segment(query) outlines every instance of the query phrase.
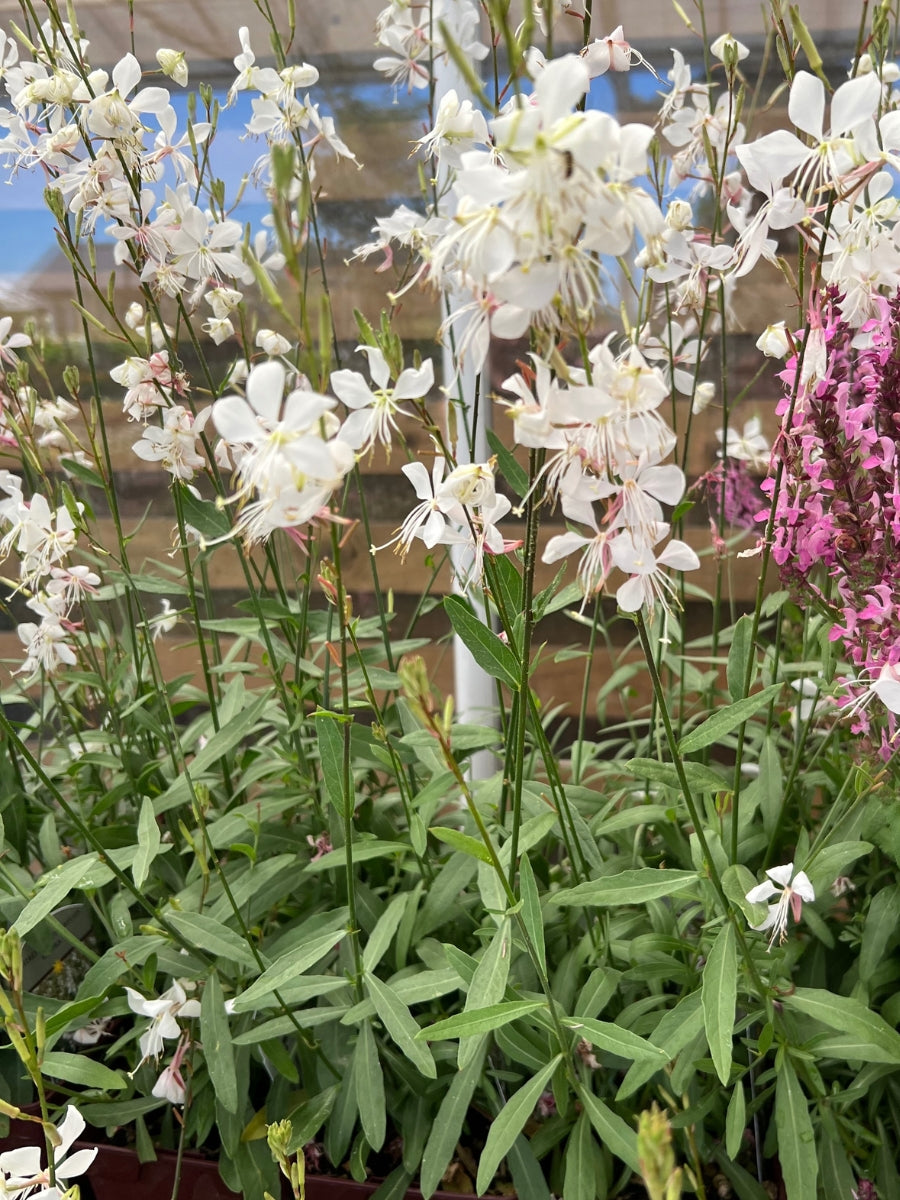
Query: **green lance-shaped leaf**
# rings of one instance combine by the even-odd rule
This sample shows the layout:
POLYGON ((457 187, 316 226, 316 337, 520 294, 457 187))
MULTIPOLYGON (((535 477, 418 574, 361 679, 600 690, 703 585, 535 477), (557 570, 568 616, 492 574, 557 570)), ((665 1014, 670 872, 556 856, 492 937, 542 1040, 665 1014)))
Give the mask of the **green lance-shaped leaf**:
POLYGON ((420 1031, 408 1008, 389 985, 370 974, 366 976, 366 986, 379 1018, 392 1039, 407 1058, 428 1078, 436 1078, 436 1068, 428 1048, 416 1038, 420 1031))
POLYGON ((636 1132, 616 1113, 585 1087, 579 1086, 577 1090, 584 1109, 600 1141, 609 1151, 628 1165, 635 1172, 639 1174, 640 1170, 636 1132))
POLYGON ((589 881, 553 894, 551 904, 605 907, 644 902, 680 892, 696 884, 698 878, 695 872, 644 868, 620 872, 616 874, 589 881))
POLYGON ((563 1024, 578 1034, 599 1049, 633 1061, 644 1060, 654 1061, 661 1067, 669 1060, 665 1051, 627 1029, 614 1023, 585 1017, 582 1018, 563 1018, 563 1024))
POLYGON ((92 853, 69 861, 42 877, 36 895, 27 902, 12 927, 22 938, 60 904, 98 862, 98 856, 92 853))
POLYGON ((239 1107, 239 1098, 234 1056, 223 992, 216 971, 211 971, 205 984, 201 1001, 200 1026, 204 1055, 217 1100, 227 1112, 237 1114, 239 1107))
POLYGON ((522 918, 542 970, 546 972, 546 959, 544 930, 539 891, 527 853, 522 855, 519 866, 520 886, 522 902, 522 918))
MULTIPOLYGON (((497 930, 492 940, 479 961, 468 989, 464 1012, 470 1013, 500 1002, 505 992, 509 972, 511 952, 510 937, 508 921, 504 920, 497 930)), ((478 1055, 482 1042, 477 1038, 469 1038, 460 1042, 458 1054, 458 1065, 461 1070, 478 1055)))
POLYGON ((454 1076, 440 1106, 433 1123, 423 1155, 420 1176, 420 1189, 425 1200, 429 1199, 439 1184, 450 1161, 459 1138, 482 1070, 484 1054, 483 1049, 480 1054, 454 1076))
POLYGON ((132 874, 136 888, 142 888, 148 876, 150 867, 160 848, 161 838, 152 800, 146 795, 143 799, 139 816, 137 833, 138 843, 137 850, 132 866, 132 874))
POLYGON ((545 1001, 510 1001, 470 1011, 463 1012, 437 1022, 418 1031, 417 1038, 432 1041, 455 1038, 466 1038, 488 1033, 519 1018, 546 1008, 545 1001))
MULTIPOLYGON (((829 1027, 847 1035, 861 1047, 868 1045, 878 1057, 873 1057, 873 1061, 887 1062, 900 1064, 900 1033, 890 1027, 886 1021, 860 1001, 851 997, 841 996, 823 989, 799 988, 783 997, 784 1007, 802 1012, 829 1027)), ((859 1058, 869 1057, 860 1053, 859 1058)))
POLYGON ((721 929, 713 945, 703 971, 702 982, 702 1003, 705 1028, 712 1059, 721 1082, 727 1085, 730 1078, 732 1055, 732 1043, 737 991, 737 961, 736 938, 733 922, 728 921, 721 929))
POLYGON ((726 1114, 726 1151, 729 1158, 736 1159, 742 1146, 746 1125, 746 1101, 742 1083, 738 1079, 733 1088, 726 1114))
POLYGON ((80 1054, 52 1051, 45 1054, 42 1060, 41 1068, 43 1076, 86 1087, 96 1088, 106 1091, 121 1090, 127 1087, 127 1081, 121 1072, 112 1070, 101 1063, 80 1054))
POLYGON ((562 1055, 557 1055, 540 1072, 513 1095, 492 1123, 479 1163, 476 1186, 479 1195, 486 1191, 494 1177, 501 1161, 505 1157, 533 1111, 540 1096, 562 1059, 562 1055))
POLYGON ((344 935, 341 930, 317 936, 281 956, 247 989, 236 997, 233 1002, 234 1011, 244 1011, 256 1007, 259 1001, 293 980, 312 966, 334 948, 344 935))
POLYGON ((786 1190, 787 1200, 816 1200, 818 1167, 813 1128, 806 1099, 789 1058, 785 1057, 776 1077, 775 1120, 778 1143, 778 1154, 786 1190))
POLYGON ((719 709, 682 739, 679 748, 682 755, 688 754, 716 743, 733 731, 773 700, 781 690, 782 684, 774 684, 751 696, 719 709))
POLYGON ((386 1109, 383 1077, 374 1036, 369 1021, 361 1024, 354 1054, 353 1067, 357 1104, 364 1135, 372 1149, 377 1152, 383 1145, 386 1132, 386 1109))
POLYGON ((566 1200, 594 1200, 597 1184, 594 1162, 594 1146, 590 1121, 586 1112, 582 1112, 578 1118, 566 1144, 564 1163, 564 1176, 563 1195, 566 1200))
POLYGON ((449 596, 444 599, 444 606, 455 632, 460 638, 479 666, 491 676, 506 684, 513 690, 519 690, 518 666, 515 654, 490 628, 473 613, 469 605, 461 597, 449 596))
POLYGON ((237 965, 254 968, 256 964, 256 960, 246 941, 237 933, 221 922, 203 913, 180 912, 175 910, 166 912, 167 921, 191 944, 237 965))

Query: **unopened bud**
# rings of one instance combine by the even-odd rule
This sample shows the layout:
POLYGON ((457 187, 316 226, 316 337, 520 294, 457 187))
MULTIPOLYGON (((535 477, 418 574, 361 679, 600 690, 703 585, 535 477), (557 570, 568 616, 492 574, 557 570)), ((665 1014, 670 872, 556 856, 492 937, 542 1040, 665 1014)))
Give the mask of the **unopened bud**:
POLYGON ((682 1174, 681 1168, 677 1167, 672 1142, 672 1132, 667 1116, 654 1102, 650 1109, 639 1114, 637 1138, 639 1166, 650 1200, 678 1200, 681 1194, 682 1174))
POLYGON ((187 86, 189 73, 184 52, 167 49, 159 49, 156 55, 157 60, 164 74, 170 78, 177 84, 183 87, 187 86))
POLYGON ((693 212, 690 203, 683 199, 676 199, 671 202, 666 213, 665 221, 667 226, 674 230, 682 232, 690 228, 693 222, 693 212))
POLYGON ((781 321, 767 327, 756 343, 757 348, 767 357, 783 358, 792 350, 791 341, 786 329, 785 322, 781 321))

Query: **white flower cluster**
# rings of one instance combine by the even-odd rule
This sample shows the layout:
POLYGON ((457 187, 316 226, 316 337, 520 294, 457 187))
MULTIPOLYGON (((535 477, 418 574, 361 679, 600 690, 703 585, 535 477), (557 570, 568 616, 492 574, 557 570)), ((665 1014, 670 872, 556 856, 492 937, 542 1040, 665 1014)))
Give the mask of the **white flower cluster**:
POLYGON ((72 1150, 73 1144, 85 1129, 86 1121, 73 1105, 67 1105, 64 1119, 55 1127, 54 1142, 54 1173, 58 1183, 51 1185, 49 1170, 41 1166, 42 1150, 36 1146, 25 1146, 0 1153, 0 1195, 18 1200, 62 1200, 64 1189, 70 1187, 70 1181, 87 1171, 97 1154, 97 1148, 72 1150))
POLYGON ((488 55, 488 47, 479 40, 480 13, 478 6, 470 0, 392 0, 376 19, 376 44, 383 52, 374 62, 375 69, 385 74, 397 90, 403 86, 408 92, 427 88, 432 84, 434 62, 448 54, 441 27, 446 23, 452 26, 457 47, 463 56, 470 61, 480 61, 488 55))
POLYGON ((6 493, 0 501, 0 562, 14 552, 19 560, 19 589, 29 593, 27 605, 40 619, 39 623, 25 622, 18 625, 17 633, 26 650, 26 658, 19 670, 29 681, 41 671, 52 673, 62 666, 76 664, 76 654, 70 635, 78 628, 71 618, 74 607, 89 593, 95 591, 100 582, 99 576, 86 565, 69 565, 69 556, 76 546, 78 535, 76 520, 84 506, 78 505, 76 514, 63 505, 52 509, 44 496, 36 492, 27 502, 22 491, 22 480, 5 469, 0 474, 0 493, 6 493))

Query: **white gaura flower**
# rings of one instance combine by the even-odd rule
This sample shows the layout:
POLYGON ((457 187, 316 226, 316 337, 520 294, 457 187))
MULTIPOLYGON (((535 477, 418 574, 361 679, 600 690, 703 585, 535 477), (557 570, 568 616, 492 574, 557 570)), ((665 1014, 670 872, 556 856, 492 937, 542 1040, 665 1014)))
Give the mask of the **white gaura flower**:
POLYGON ((438 162, 450 167, 459 167, 463 153, 479 145, 488 145, 489 133, 485 116, 467 99, 460 100, 455 90, 450 89, 442 98, 436 115, 434 128, 416 143, 425 153, 433 155, 438 162))
POLYGON ((76 92, 76 98, 87 100, 85 111, 87 127, 101 138, 116 139, 135 135, 141 127, 139 114, 146 112, 159 113, 169 105, 169 93, 165 88, 151 87, 140 90, 130 101, 126 99, 142 79, 142 71, 137 59, 129 52, 118 62, 112 73, 113 88, 108 92, 104 91, 109 77, 102 71, 93 72, 89 77, 90 92, 86 83, 76 92))
POLYGON ((884 663, 877 677, 871 685, 870 689, 892 714, 900 715, 900 663, 884 663))
MULTIPOLYGON (((742 433, 733 427, 729 427, 724 439, 724 450, 718 450, 719 457, 724 457, 748 463, 752 468, 763 471, 768 468, 771 451, 768 441, 762 433, 762 425, 758 416, 746 420, 742 433)), ((719 430, 716 435, 721 445, 723 439, 723 430, 719 430)))
POLYGON ((158 1098, 167 1100, 174 1105, 184 1105, 186 1089, 181 1067, 185 1055, 190 1043, 190 1037, 185 1033, 181 1038, 171 1061, 163 1070, 157 1080, 152 1090, 152 1095, 158 1098))
POLYGON ((810 146, 788 130, 778 130, 736 148, 736 153, 752 186, 758 190, 768 191, 774 179, 780 181, 795 171, 794 188, 811 204, 819 187, 838 187, 840 179, 864 158, 854 141, 853 133, 870 122, 881 100, 881 88, 878 78, 873 74, 859 76, 844 83, 834 92, 831 103, 831 125, 828 133, 824 133, 825 89, 822 81, 805 71, 798 71, 791 86, 788 110, 792 123, 813 140, 810 146))
POLYGON ((341 401, 352 410, 337 436, 353 449, 365 454, 377 443, 391 447, 391 430, 398 430, 395 419, 396 414, 412 415, 399 406, 403 400, 423 400, 434 384, 433 361, 428 358, 418 370, 409 368, 402 371, 393 387, 390 386, 390 369, 380 348, 360 346, 356 349, 367 356, 374 390, 370 389, 360 373, 349 370, 335 371, 331 377, 331 388, 341 401))
POLYGON ((12 352, 16 349, 23 348, 31 345, 31 338, 21 333, 9 334, 13 324, 11 316, 0 318, 0 363, 4 362, 11 366, 15 366, 18 357, 12 352))
POLYGON ((231 498, 242 506, 234 531, 249 542, 264 540, 276 529, 306 524, 326 505, 335 488, 356 463, 352 448, 335 437, 340 425, 332 412, 336 402, 331 398, 296 387, 285 398, 286 368, 275 359, 254 366, 247 379, 246 398, 231 394, 213 404, 213 418, 219 433, 228 445, 239 474, 239 488, 231 498), (254 502, 246 503, 255 491, 259 496, 254 502))
POLYGON ((125 988, 131 1010, 141 1016, 149 1017, 151 1022, 140 1038, 141 1059, 138 1068, 150 1058, 157 1059, 164 1049, 165 1040, 180 1038, 183 1033, 177 1020, 200 1016, 200 1000, 188 999, 184 986, 177 979, 158 999, 146 999, 129 986, 125 988))
POLYGON ((648 538, 637 531, 625 529, 610 545, 614 565, 631 577, 618 588, 616 596, 620 608, 626 612, 635 612, 645 607, 651 617, 657 602, 666 610, 674 599, 675 587, 674 581, 662 571, 667 567, 682 571, 700 568, 697 554, 684 542, 672 539, 658 557, 652 548, 669 533, 668 523, 658 523, 648 538))
POLYGON ((769 950, 777 939, 781 944, 786 938, 789 910, 793 915, 795 923, 800 920, 803 901, 811 902, 815 900, 815 893, 807 874, 801 870, 795 874, 793 862, 766 870, 769 879, 753 888, 746 895, 746 901, 753 903, 763 902, 780 892, 778 903, 769 905, 767 916, 763 922, 750 927, 758 931, 772 930, 769 940, 769 950))
MULTIPOLYGON (((49 1171, 41 1166, 42 1150, 39 1146, 24 1146, 0 1154, 0 1196, 31 1200, 58 1200, 63 1195, 59 1186, 50 1186, 49 1171)), ((79 1150, 69 1154, 70 1148, 85 1128, 85 1120, 73 1105, 68 1105, 63 1120, 56 1128, 56 1144, 54 1152, 54 1168, 56 1177, 65 1186, 69 1180, 83 1174, 92 1165, 98 1148, 79 1150)))

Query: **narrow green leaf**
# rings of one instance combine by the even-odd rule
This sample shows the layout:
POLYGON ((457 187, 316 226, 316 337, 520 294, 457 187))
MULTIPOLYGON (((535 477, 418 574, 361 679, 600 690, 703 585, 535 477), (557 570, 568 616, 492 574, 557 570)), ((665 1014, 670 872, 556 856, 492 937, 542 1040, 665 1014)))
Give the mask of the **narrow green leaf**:
POLYGON ((291 1156, 308 1143, 313 1140, 330 1114, 336 1101, 339 1089, 337 1085, 333 1085, 307 1100, 287 1114, 292 1124, 291 1139, 286 1152, 291 1156))
POLYGON ((827 845, 814 859, 806 870, 811 883, 817 895, 829 888, 834 881, 851 863, 873 851, 874 847, 871 843, 863 841, 847 841, 827 845))
POLYGON ((563 1024, 600 1049, 632 1061, 643 1060, 655 1061, 659 1067, 669 1061, 665 1051, 627 1029, 612 1022, 607 1022, 585 1017, 581 1018, 566 1018, 561 1019, 563 1024))
POLYGON ((245 940, 238 934, 219 921, 203 913, 192 913, 172 910, 166 913, 167 920, 186 941, 221 958, 239 965, 252 968, 256 967, 256 960, 245 940))
POLYGON ((733 1087, 726 1114, 726 1151, 730 1159, 736 1159, 743 1144, 746 1127, 746 1105, 743 1084, 738 1080, 733 1087))
POLYGON ((679 748, 681 754, 685 755, 715 744, 748 720, 757 712, 774 700, 783 687, 779 684, 774 684, 751 696, 719 709, 682 739, 679 748))
POLYGON ((467 854, 487 864, 491 864, 491 857, 484 843, 480 840, 452 828, 437 826, 429 827, 429 832, 440 841, 457 851, 467 854))
MULTIPOLYGON (((510 939, 508 921, 504 919, 478 963, 467 992, 464 1012, 469 1013, 499 1003, 505 993, 510 964, 510 939)), ((461 1070, 478 1055, 482 1042, 477 1038, 461 1040, 458 1052, 458 1065, 461 1070)))
POLYGON ((735 930, 732 921, 727 921, 720 931, 713 945, 703 970, 701 995, 707 1039, 715 1068, 721 1082, 727 1086, 730 1079, 733 1037, 737 989, 737 955, 735 930))
POLYGON ((429 1200, 438 1186, 451 1159, 460 1136, 482 1069, 484 1054, 482 1052, 454 1076, 445 1094, 433 1123, 422 1158, 420 1178, 420 1187, 424 1200, 429 1200))
POLYGON ((239 710, 193 758, 186 773, 180 774, 166 790, 154 800, 154 810, 158 816, 183 803, 191 797, 191 781, 196 781, 222 759, 229 755, 256 728, 265 708, 272 702, 267 691, 239 710))
POLYGON ((479 1162, 476 1185, 476 1189, 479 1195, 483 1194, 489 1187, 501 1162, 531 1115, 538 1100, 558 1065, 562 1060, 562 1055, 556 1055, 540 1072, 513 1095, 493 1121, 479 1162))
POLYGON ((544 1001, 510 1001, 460 1013, 418 1030, 417 1038, 431 1041, 471 1037, 487 1033, 521 1017, 547 1007, 544 1001))
POLYGON ((875 1127, 879 1140, 879 1145, 876 1157, 876 1181, 880 1200, 900 1200, 900 1173, 897 1168, 896 1159, 896 1143, 894 1137, 887 1132, 880 1118, 876 1118, 875 1127))
POLYGON ((161 838, 152 800, 146 795, 142 801, 138 823, 137 836, 138 842, 137 851, 132 866, 132 874, 136 888, 142 888, 148 876, 150 867, 159 850, 161 838))
POLYGON ((589 881, 553 894, 550 901, 554 904, 605 907, 644 902, 681 892, 696 884, 698 878, 695 872, 647 868, 631 870, 589 881))
POLYGON ((458 596, 447 596, 444 600, 444 607, 455 631, 480 667, 492 677, 506 684, 513 690, 519 690, 518 666, 514 652, 482 621, 472 611, 468 603, 458 596))
POLYGON ((497 457, 502 475, 510 486, 520 498, 524 498, 529 488, 529 479, 528 474, 515 458, 501 438, 492 430, 487 430, 487 438, 492 451, 497 457))
POLYGON ((722 884, 725 895, 739 909, 750 924, 760 924, 766 916, 767 908, 765 904, 747 901, 746 896, 759 882, 744 864, 731 864, 722 874, 722 884))
POLYGON ((578 1118, 566 1144, 564 1162, 564 1183, 562 1195, 568 1200, 594 1200, 597 1180, 594 1165, 593 1137, 589 1117, 584 1110, 578 1118))
POLYGON ((596 1018, 616 992, 622 973, 614 968, 605 967, 593 969, 575 1003, 574 1016, 596 1018))
POLYGON ((71 860, 41 877, 34 897, 27 902, 12 927, 22 938, 28 933, 60 904, 97 863, 98 857, 94 852, 71 860))
MULTIPOLYGON (((703 1016, 700 989, 684 997, 672 1008, 664 1012, 652 1034, 653 1044, 660 1046, 672 1061, 703 1029, 703 1016)), ((631 1095, 648 1081, 659 1068, 651 1061, 634 1063, 625 1075, 615 1099, 622 1100, 631 1095)))
POLYGON ((523 853, 519 865, 520 891, 522 902, 522 920, 527 930, 533 948, 542 968, 546 973, 546 959, 544 929, 540 898, 534 874, 527 853, 523 853))
POLYGON ((192 489, 183 485, 180 489, 180 499, 185 521, 200 533, 206 541, 213 542, 228 536, 231 528, 231 522, 228 512, 221 510, 213 501, 201 499, 193 494, 192 489))
POLYGON ((65 1004, 46 1019, 45 1030, 48 1043, 75 1021, 81 1026, 85 1025, 84 1017, 95 1009, 104 1000, 102 995, 88 996, 65 1004))
POLYGON ((770 734, 764 741, 761 749, 759 763, 759 795, 764 831, 771 835, 777 824, 784 799, 784 786, 781 759, 778 751, 776 738, 770 734))
POLYGON ((378 919, 363 952, 363 967, 366 972, 372 972, 386 953, 403 917, 409 893, 403 892, 394 896, 378 919))
POLYGON ((776 1078, 775 1121, 778 1143, 778 1154, 785 1185, 787 1200, 816 1200, 818 1167, 813 1128, 807 1101, 790 1060, 786 1055, 776 1078))
POLYGON ((305 945, 296 948, 278 958, 250 987, 236 997, 233 1002, 233 1009, 237 1012, 247 1011, 255 1007, 260 999, 269 995, 283 985, 293 980, 335 948, 344 935, 342 931, 324 933, 309 940, 305 945))
POLYGON ((577 1090, 584 1109, 600 1141, 609 1151, 628 1165, 635 1172, 640 1174, 640 1167, 637 1144, 637 1134, 622 1118, 586 1088, 580 1085, 577 1090))
POLYGON ((343 776, 343 735, 340 723, 347 719, 338 714, 323 710, 317 710, 313 715, 315 726, 322 777, 326 795, 332 805, 339 814, 344 813, 343 776))
MULTIPOLYGON (((406 854, 409 850, 409 843, 389 841, 373 838, 361 838, 353 843, 353 863, 359 863, 398 854, 406 854)), ((347 865, 345 848, 341 847, 323 854, 321 858, 307 863, 302 872, 306 875, 322 873, 331 870, 345 870, 347 865)))
POLYGON ((386 1132, 386 1109, 383 1077, 373 1032, 369 1023, 365 1022, 361 1025, 354 1054, 353 1069, 356 1091, 356 1099, 364 1135, 370 1146, 376 1152, 382 1148, 386 1132))
POLYGON ((900 928, 900 887, 895 884, 875 892, 866 916, 859 959, 859 977, 865 979, 869 977, 882 960, 888 944, 895 939, 900 928))
POLYGON ((739 701, 744 695, 744 684, 747 666, 753 649, 752 640, 752 618, 745 613, 735 624, 727 663, 726 676, 728 688, 732 701, 739 701))
POLYGON ((875 1051, 884 1056, 873 1060, 900 1064, 900 1033, 890 1027, 884 1019, 872 1011, 860 1001, 853 998, 839 995, 823 989, 798 988, 792 993, 788 993, 783 997, 784 1007, 802 1012, 830 1028, 852 1036, 857 1042, 870 1044, 875 1051))
MULTIPOLYGON (((624 764, 624 768, 634 777, 662 784, 680 792, 682 787, 675 764, 647 758, 634 758, 624 764)), ((692 793, 716 792, 730 788, 730 784, 721 772, 700 763, 688 761, 682 764, 692 793)))
POLYGON ((61 1080, 67 1083, 109 1091, 127 1088, 127 1081, 120 1071, 114 1071, 99 1062, 84 1055, 64 1052, 52 1051, 45 1054, 42 1061, 42 1074, 50 1078, 61 1080))
POLYGON ((227 1112, 237 1114, 239 1107, 239 1097, 234 1055, 222 988, 216 970, 211 970, 208 976, 201 999, 200 1027, 204 1056, 217 1100, 227 1112))
POLYGON ((416 1039, 421 1030, 407 1007, 392 988, 369 973, 366 977, 366 986, 379 1017, 393 1041, 422 1074, 429 1078, 436 1078, 436 1068, 432 1057, 427 1047, 416 1039))
POLYGON ((856 1181, 838 1132, 833 1114, 826 1109, 821 1114, 821 1125, 818 1144, 818 1160, 824 1195, 824 1200, 844 1200, 856 1190, 856 1181))

